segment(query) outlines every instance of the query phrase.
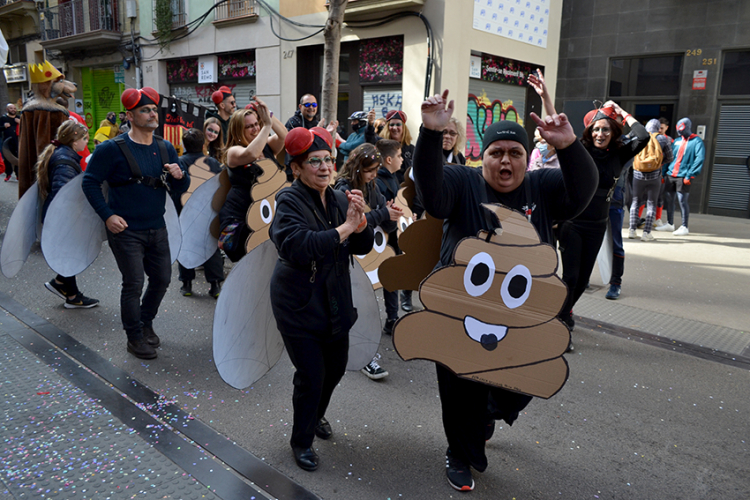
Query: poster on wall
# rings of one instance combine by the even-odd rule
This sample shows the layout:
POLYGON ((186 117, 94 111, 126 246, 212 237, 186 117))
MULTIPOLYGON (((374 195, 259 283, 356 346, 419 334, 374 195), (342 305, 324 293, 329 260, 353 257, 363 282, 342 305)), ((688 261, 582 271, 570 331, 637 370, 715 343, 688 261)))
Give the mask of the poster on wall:
POLYGON ((551 0, 475 0, 474 5, 473 28, 500 36, 543 48, 547 48, 547 41, 551 0))

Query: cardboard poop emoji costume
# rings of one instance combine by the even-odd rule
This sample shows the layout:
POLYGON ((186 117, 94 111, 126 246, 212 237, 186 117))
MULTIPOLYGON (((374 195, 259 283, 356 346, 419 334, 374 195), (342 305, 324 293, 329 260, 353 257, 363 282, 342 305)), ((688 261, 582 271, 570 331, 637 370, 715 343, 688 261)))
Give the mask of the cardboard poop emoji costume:
POLYGON ((424 310, 406 315, 396 323, 393 339, 396 350, 404 360, 425 359, 440 363, 463 378, 542 398, 549 398, 561 389, 568 377, 568 366, 563 356, 570 340, 570 334, 566 326, 556 317, 567 296, 567 288, 556 272, 558 264, 557 253, 551 245, 541 243, 536 230, 521 213, 496 204, 484 204, 502 226, 493 233, 480 232, 479 236, 463 239, 457 246, 453 256, 454 264, 433 271, 422 283, 419 290, 424 310))

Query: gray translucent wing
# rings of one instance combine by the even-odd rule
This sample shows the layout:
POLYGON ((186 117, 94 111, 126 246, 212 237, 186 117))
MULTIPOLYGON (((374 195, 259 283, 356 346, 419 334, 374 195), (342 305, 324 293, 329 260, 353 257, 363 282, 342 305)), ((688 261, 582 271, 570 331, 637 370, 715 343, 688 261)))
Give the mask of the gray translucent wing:
POLYGON ((101 249, 101 245, 106 236, 104 223, 91 206, 82 190, 83 175, 79 174, 60 189, 48 208, 45 218, 41 241, 43 255, 51 269, 62 276, 74 276, 84 271, 97 257, 101 249))
POLYGON ((179 262, 186 268, 192 269, 201 265, 213 255, 217 248, 218 240, 211 235, 210 230, 211 222, 219 215, 212 207, 212 200, 219 187, 219 177, 215 176, 203 183, 190 195, 179 216, 182 233, 182 244, 178 258, 179 262))
POLYGON ((37 183, 34 183, 24 194, 15 207, 8 224, 0 253, 0 267, 4 275, 10 279, 18 273, 28 257, 31 247, 37 238, 37 225, 39 210, 39 199, 37 183))
POLYGON ((597 257, 597 261, 603 285, 609 284, 611 277, 613 265, 613 241, 611 225, 607 223, 607 227, 605 235, 597 257))
POLYGON ((273 315, 270 298, 270 286, 271 278, 278 256, 274 243, 267 240, 245 256, 233 267, 224 284, 216 306, 213 328, 213 353, 216 366, 223 380, 230 385, 238 389, 247 388, 271 369, 281 356, 284 346, 273 315))
POLYGON ((164 217, 167 230, 170 250, 171 262, 173 265, 178 257, 182 243, 182 236, 179 217, 176 210, 175 204, 169 195, 167 195, 165 203, 165 213, 164 217))
POLYGON ((369 363, 376 353, 379 346, 382 328, 379 309, 373 286, 367 274, 356 259, 351 270, 351 278, 353 303, 358 313, 358 319, 350 331, 350 339, 349 356, 347 370, 359 370, 369 363))

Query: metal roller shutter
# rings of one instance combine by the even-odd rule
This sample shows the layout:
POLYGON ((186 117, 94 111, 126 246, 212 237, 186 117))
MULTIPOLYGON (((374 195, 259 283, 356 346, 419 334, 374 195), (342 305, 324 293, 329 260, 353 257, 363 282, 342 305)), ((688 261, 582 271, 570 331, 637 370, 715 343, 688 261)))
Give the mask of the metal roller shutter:
POLYGON ((211 108, 215 108, 211 98, 213 92, 223 85, 229 86, 232 90, 235 96, 238 109, 240 109, 251 102, 251 98, 256 94, 256 83, 254 79, 244 79, 242 80, 233 80, 221 81, 215 84, 179 83, 170 85, 170 94, 178 99, 211 108))
POLYGON ((709 195, 709 208, 732 210, 747 211, 750 200, 750 174, 746 163, 750 155, 750 105, 722 105, 720 114, 709 195))

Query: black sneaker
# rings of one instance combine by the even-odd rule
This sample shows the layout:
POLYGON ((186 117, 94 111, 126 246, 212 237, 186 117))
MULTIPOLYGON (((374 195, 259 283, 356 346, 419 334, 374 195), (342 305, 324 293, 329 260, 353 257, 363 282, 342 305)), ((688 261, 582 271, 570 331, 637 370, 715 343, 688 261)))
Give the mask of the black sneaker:
POLYGON ((136 357, 142 359, 154 359, 158 357, 157 352, 153 346, 149 345, 145 338, 135 342, 128 341, 127 346, 127 350, 136 357))
POLYGON ((44 284, 45 288, 62 299, 65 300, 69 297, 65 290, 63 284, 57 283, 54 279, 44 284))
POLYGON ((210 296, 216 299, 219 297, 221 289, 220 283, 217 281, 213 281, 215 282, 211 282, 209 293, 210 296))
POLYGON ((388 372, 381 367, 376 359, 380 359, 380 354, 376 354, 372 361, 363 368, 360 371, 372 380, 378 380, 386 377, 389 375, 388 372))
POLYGON ((446 452, 446 471, 448 482, 455 490, 466 492, 474 490, 474 481, 470 470, 469 465, 454 457, 453 457, 449 448, 446 452))
POLYGON ((66 298, 66 301, 64 305, 65 308, 73 309, 82 308, 93 308, 99 304, 99 300, 91 298, 85 296, 80 292, 73 297, 66 298))
POLYGON ((396 321, 397 320, 393 320, 389 319, 387 320, 386 320, 384 328, 382 333, 385 335, 392 335, 396 321))
POLYGON ((183 296, 192 296, 192 287, 190 279, 185 281, 183 281, 183 286, 179 289, 183 296))
POLYGON ((142 330, 143 332, 143 337, 146 342, 151 346, 155 348, 160 345, 160 339, 151 326, 144 326, 142 330))

